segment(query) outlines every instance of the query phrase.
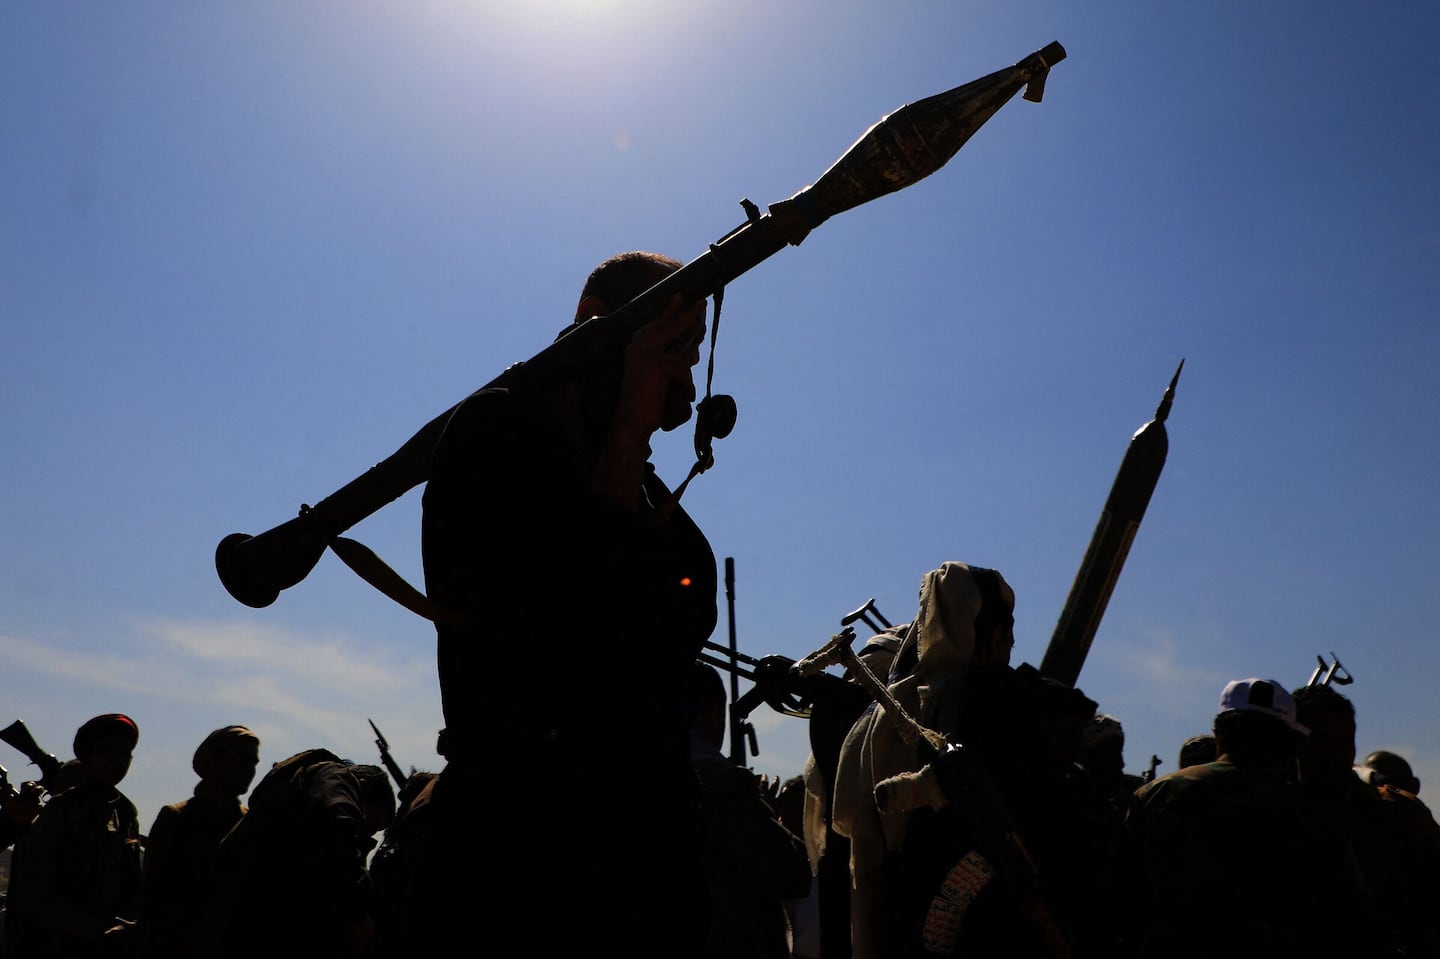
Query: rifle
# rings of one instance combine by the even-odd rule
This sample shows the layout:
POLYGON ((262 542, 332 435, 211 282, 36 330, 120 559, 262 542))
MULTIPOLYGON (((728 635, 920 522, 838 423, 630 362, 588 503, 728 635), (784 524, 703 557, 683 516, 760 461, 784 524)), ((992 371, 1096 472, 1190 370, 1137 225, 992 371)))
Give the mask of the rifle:
MULTIPOLYGON (((503 386, 514 391, 537 389, 574 379, 603 359, 613 357, 623 342, 661 312, 677 294, 690 301, 721 296, 726 285, 788 245, 798 246, 810 232, 835 215, 913 184, 945 165, 980 127, 1023 88, 1025 100, 1040 102, 1050 67, 1066 58, 1064 47, 1054 41, 1013 65, 955 88, 903 106, 875 123, 814 183, 789 198, 770 205, 765 215, 748 199, 741 202, 747 220, 713 244, 704 253, 607 316, 584 322, 525 362, 510 366, 484 388, 503 386)), ((315 505, 302 504, 299 515, 261 534, 233 533, 220 540, 215 553, 215 568, 224 588, 237 600, 256 609, 272 604, 280 592, 303 580, 329 547, 365 579, 417 614, 433 619, 444 614, 361 544, 339 534, 429 478, 436 444, 454 407, 427 423, 397 451, 315 505)), ((710 417, 696 416, 696 451, 703 463, 701 428, 710 417)))
POLYGON ((1331 655, 1332 663, 1327 664, 1323 656, 1317 655, 1317 666, 1307 682, 1306 686, 1323 685, 1348 685, 1353 682, 1353 678, 1343 666, 1332 651, 1331 655))
POLYGON ((50 793, 58 792, 61 764, 57 758, 39 746, 22 720, 18 719, 0 731, 0 739, 25 755, 30 762, 38 767, 41 773, 40 784, 50 793))
POLYGON ((1158 755, 1152 754, 1147 770, 1141 776, 1142 783, 1148 783, 1153 781, 1156 777, 1158 767, 1162 761, 1158 755))
POLYGON ((379 751, 383 764, 394 780, 398 789, 403 789, 406 784, 407 780, 400 767, 389 751, 388 743, 381 732, 372 720, 367 720, 371 726, 377 737, 375 743, 379 751))

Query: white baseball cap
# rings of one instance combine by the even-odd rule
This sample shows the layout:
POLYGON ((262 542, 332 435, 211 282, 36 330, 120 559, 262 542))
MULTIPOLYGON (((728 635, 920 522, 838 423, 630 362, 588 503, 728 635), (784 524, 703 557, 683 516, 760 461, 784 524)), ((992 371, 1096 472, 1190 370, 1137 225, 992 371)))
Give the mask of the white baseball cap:
POLYGON ((1293 698, 1283 685, 1272 679, 1249 678, 1228 682, 1222 693, 1218 712, 1241 711, 1259 712, 1276 717, 1301 734, 1308 735, 1310 730, 1296 721, 1296 708, 1293 698))

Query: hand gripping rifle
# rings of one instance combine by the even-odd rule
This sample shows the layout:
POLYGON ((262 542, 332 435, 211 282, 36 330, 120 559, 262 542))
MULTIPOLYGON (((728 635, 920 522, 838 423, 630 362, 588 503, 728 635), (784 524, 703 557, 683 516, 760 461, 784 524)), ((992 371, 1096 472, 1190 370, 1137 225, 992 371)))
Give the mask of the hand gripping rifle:
MULTIPOLYGON (((817 181, 789 198, 770 205, 764 214, 749 200, 741 201, 747 220, 713 244, 704 253, 607 316, 585 322, 525 362, 512 365, 487 385, 522 390, 566 382, 614 351, 679 294, 691 301, 722 294, 725 285, 788 245, 799 245, 809 232, 837 214, 913 184, 942 167, 986 121, 1023 88, 1025 99, 1039 103, 1050 68, 1067 56, 1064 47, 1055 41, 1011 66, 955 88, 900 107, 872 126, 817 181)), ((421 616, 444 615, 360 544, 339 534, 429 478, 434 449, 454 406, 424 426, 397 451, 315 505, 302 505, 298 516, 261 534, 233 533, 220 540, 214 557, 221 584, 239 601, 256 609, 272 604, 280 592, 304 579, 329 546, 363 577, 421 616)), ((696 453, 704 461, 710 439, 701 435, 702 416, 697 416, 696 453)))

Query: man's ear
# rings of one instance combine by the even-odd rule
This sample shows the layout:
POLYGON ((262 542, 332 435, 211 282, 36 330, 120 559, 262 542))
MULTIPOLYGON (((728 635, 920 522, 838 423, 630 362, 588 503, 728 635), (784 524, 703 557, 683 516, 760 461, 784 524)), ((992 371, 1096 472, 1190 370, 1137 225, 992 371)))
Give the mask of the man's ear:
POLYGON ((593 295, 588 295, 581 298, 577 306, 575 318, 576 323, 582 322, 596 316, 606 315, 609 311, 608 305, 600 297, 593 295))

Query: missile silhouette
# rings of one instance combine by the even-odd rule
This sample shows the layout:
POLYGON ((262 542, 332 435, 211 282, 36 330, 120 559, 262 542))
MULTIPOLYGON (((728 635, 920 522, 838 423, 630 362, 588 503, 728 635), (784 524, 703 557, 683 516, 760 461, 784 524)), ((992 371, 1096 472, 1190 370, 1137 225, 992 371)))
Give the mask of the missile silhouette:
POLYGON ((1153 417, 1132 436, 1040 667, 1040 674, 1070 686, 1075 684, 1169 453, 1166 424, 1183 364, 1182 359, 1153 417))

